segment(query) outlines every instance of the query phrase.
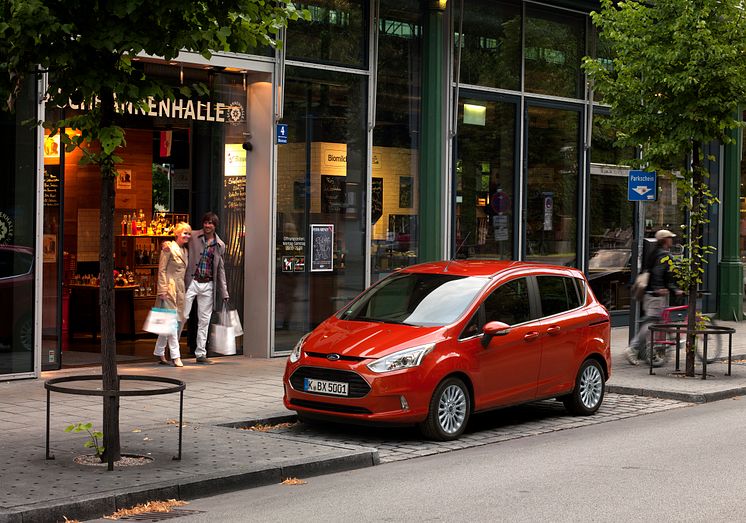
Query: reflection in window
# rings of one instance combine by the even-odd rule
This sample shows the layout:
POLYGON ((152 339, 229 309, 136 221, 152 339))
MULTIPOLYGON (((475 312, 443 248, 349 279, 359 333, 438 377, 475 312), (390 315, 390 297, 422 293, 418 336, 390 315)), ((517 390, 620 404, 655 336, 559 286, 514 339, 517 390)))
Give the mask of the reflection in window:
POLYGON ((521 3, 507 2, 496 2, 488 0, 467 1, 464 7, 463 36, 455 35, 454 40, 456 47, 461 41, 461 83, 516 90, 520 89, 521 51, 521 3))
POLYGON ((548 11, 528 8, 525 28, 525 90, 536 93, 558 96, 579 98, 583 96, 583 79, 580 66, 585 47, 585 17, 581 15, 563 14, 557 11, 548 11))
POLYGON ((608 117, 601 115, 594 115, 593 127, 590 173, 589 225, 590 229, 590 257, 588 267, 588 277, 594 293, 601 302, 610 310, 619 310, 628 309, 630 305, 629 282, 630 278, 633 228, 633 215, 634 205, 628 201, 627 189, 628 163, 634 156, 634 150, 630 148, 624 149, 614 147, 616 136, 614 130, 607 125, 608 117))
POLYGON ((571 279, 563 277, 551 276, 537 276, 537 282, 541 298, 542 316, 544 317, 549 316, 570 310, 579 306, 579 301, 575 287, 571 279))
POLYGON ((478 100, 462 99, 459 105, 459 129, 456 154, 456 232, 455 237, 456 247, 463 245, 458 253, 458 257, 502 259, 513 259, 513 204, 514 196, 516 107, 514 103, 478 100))
POLYGON ((379 39, 376 126, 373 131, 372 184, 372 243, 371 248, 373 282, 398 269, 418 262, 418 148, 420 91, 421 27, 419 4, 416 0, 382 0, 379 39))
POLYGON ((484 302, 486 322, 497 321, 510 325, 514 325, 531 320, 527 282, 525 278, 521 278, 506 283, 497 288, 484 302))
POLYGON ((528 180, 526 237, 527 241, 527 260, 570 266, 576 266, 578 194, 578 170, 579 112, 541 107, 528 107, 527 173, 528 180))
POLYGON ((362 67, 366 67, 367 31, 367 9, 368 3, 361 0, 350 0, 343 2, 332 0, 313 0, 294 4, 297 9, 308 9, 311 15, 311 21, 300 20, 289 22, 286 41, 288 58, 313 61, 322 63, 362 67))
POLYGON ((288 66, 287 73, 284 121, 290 130, 287 144, 278 147, 277 168, 276 221, 275 351, 290 350, 301 336, 315 327, 361 292, 364 287, 365 233, 366 171, 365 126, 367 87, 365 76, 288 66), (321 235, 328 250, 312 250, 311 230, 317 240, 321 235))

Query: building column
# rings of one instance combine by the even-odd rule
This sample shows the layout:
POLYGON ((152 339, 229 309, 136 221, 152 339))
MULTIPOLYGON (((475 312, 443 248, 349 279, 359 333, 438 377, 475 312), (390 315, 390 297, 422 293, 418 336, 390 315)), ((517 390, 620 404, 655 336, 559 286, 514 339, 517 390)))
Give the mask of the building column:
POLYGON ((444 59, 445 55, 444 16, 445 0, 427 0, 424 4, 423 57, 421 119, 421 134, 419 172, 419 262, 442 260, 444 252, 445 211, 443 207, 444 153, 446 134, 444 125, 445 103, 444 59))
POLYGON ((724 320, 734 320, 739 321, 743 319, 743 266, 740 260, 739 245, 740 241, 740 153, 741 139, 739 141, 740 129, 730 130, 730 135, 734 142, 724 145, 724 162, 723 199, 721 203, 723 226, 722 244, 721 245, 722 257, 718 267, 718 286, 717 293, 719 317, 724 320))

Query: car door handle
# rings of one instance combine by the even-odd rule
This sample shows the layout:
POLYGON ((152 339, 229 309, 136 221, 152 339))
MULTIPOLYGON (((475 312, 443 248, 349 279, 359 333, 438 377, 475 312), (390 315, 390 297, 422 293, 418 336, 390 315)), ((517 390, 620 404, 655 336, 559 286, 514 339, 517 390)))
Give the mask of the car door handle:
POLYGON ((560 333, 561 329, 561 327, 557 325, 553 326, 552 326, 547 329, 547 334, 550 335, 556 335, 560 333))
POLYGON ((531 341, 537 339, 539 336, 539 332, 535 331, 533 331, 524 335, 524 341, 531 341))

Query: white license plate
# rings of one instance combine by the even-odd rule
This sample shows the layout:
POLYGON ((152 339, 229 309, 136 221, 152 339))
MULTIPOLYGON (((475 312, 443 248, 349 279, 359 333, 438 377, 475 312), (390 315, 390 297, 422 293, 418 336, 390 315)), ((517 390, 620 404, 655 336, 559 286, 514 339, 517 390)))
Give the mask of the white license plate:
POLYGON ((304 390, 310 392, 346 396, 348 395, 348 384, 346 383, 314 379, 304 378, 304 390))

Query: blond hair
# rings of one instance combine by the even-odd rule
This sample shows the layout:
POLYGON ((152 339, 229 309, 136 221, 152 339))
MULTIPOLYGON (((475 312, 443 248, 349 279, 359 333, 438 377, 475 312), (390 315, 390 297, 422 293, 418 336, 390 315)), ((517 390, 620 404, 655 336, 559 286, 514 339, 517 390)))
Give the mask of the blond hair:
POLYGON ((178 222, 174 228, 174 232, 173 233, 175 237, 177 237, 184 232, 191 232, 192 230, 191 226, 188 223, 184 222, 178 222))

